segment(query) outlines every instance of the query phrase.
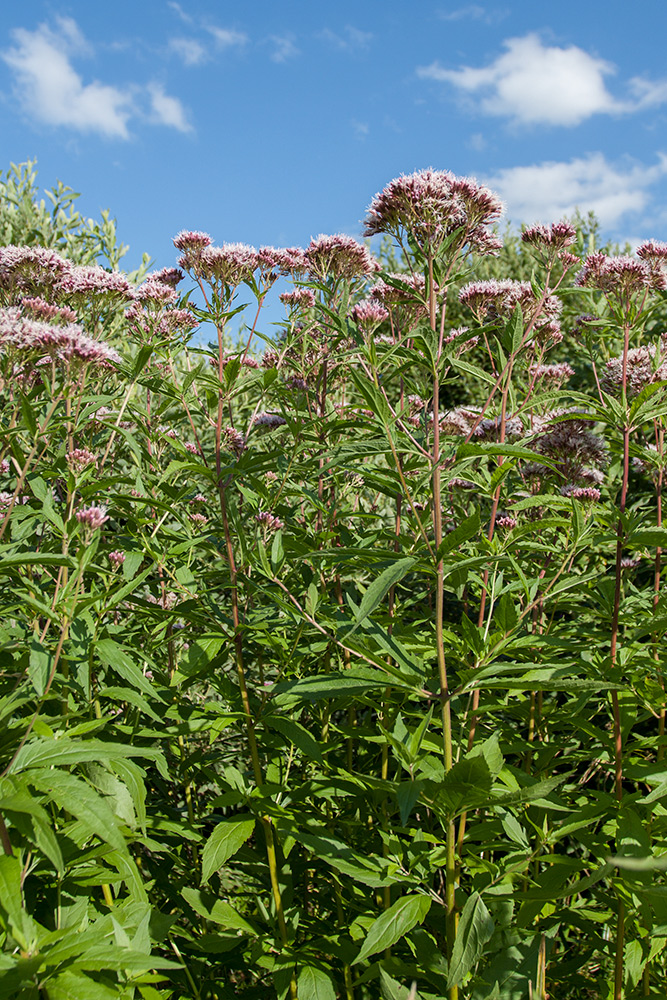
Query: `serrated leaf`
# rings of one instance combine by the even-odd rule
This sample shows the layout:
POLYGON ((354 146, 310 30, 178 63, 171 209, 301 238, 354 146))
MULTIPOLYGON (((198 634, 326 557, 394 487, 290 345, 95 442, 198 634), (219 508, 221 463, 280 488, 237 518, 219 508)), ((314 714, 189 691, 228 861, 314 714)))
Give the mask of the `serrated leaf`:
POLYGON ((206 842, 202 854, 202 883, 207 882, 213 874, 221 868, 229 858, 233 856, 248 839, 254 830, 255 818, 249 814, 232 819, 219 822, 206 842))
POLYGON ((311 966, 305 966, 299 971, 297 983, 299 1000, 336 1000, 336 994, 330 977, 319 968, 311 966))
POLYGON ((359 953, 351 964, 355 965, 376 953, 390 947, 403 937, 415 926, 422 923, 431 906, 431 899, 424 895, 413 895, 401 898, 373 922, 359 953))
POLYGON ((462 912, 452 953, 447 984, 450 989, 460 984, 464 978, 482 956, 485 945, 493 935, 495 927, 490 914, 480 894, 476 892, 468 898, 462 912))

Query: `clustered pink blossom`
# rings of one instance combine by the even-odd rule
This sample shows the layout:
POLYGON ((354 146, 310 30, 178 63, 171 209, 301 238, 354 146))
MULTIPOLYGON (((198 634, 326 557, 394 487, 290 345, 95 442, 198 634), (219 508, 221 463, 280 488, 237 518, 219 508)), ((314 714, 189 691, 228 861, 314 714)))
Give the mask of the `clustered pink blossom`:
POLYGON ((126 557, 124 552, 121 550, 114 550, 109 553, 108 558, 114 568, 115 569, 119 568, 124 562, 126 557))
POLYGON ((146 275, 146 281, 157 282, 175 288, 184 278, 183 272, 179 269, 171 267, 166 267, 146 275))
MULTIPOLYGON (((667 287, 667 276, 664 271, 662 259, 652 255, 647 251, 648 243, 641 246, 645 258, 639 260, 627 255, 609 256, 601 252, 596 252, 587 256, 583 266, 576 278, 576 284, 582 287, 599 289, 605 292, 624 296, 649 289, 659 290, 667 287)), ((657 243, 650 246, 656 247, 657 243)))
POLYGON ((198 512, 193 513, 189 514, 189 519, 193 525, 198 526, 203 526, 207 524, 209 520, 207 516, 203 514, 198 512))
POLYGON ((257 255, 259 266, 265 271, 274 270, 283 275, 300 274, 304 273, 308 267, 308 262, 303 249, 298 247, 278 248, 271 246, 260 247, 257 255))
POLYGON ((189 500, 190 505, 207 503, 207 499, 204 494, 199 493, 189 500))
POLYGON ((198 252, 211 245, 213 241, 209 235, 203 232, 182 230, 173 239, 173 243, 176 249, 183 252, 198 252))
POLYGON ((76 518, 79 523, 92 530, 98 530, 109 518, 106 512, 106 507, 102 506, 93 505, 76 511, 76 518))
POLYGON ((570 484, 561 489, 561 495, 584 501, 599 501, 601 495, 600 490, 594 487, 582 487, 570 484))
POLYGON ((328 278, 339 279, 351 279, 372 274, 379 270, 379 264, 372 256, 368 248, 351 237, 341 234, 334 235, 320 235, 311 241, 305 251, 309 272, 314 279, 324 280, 328 278))
POLYGON ((575 374, 574 369, 566 362, 554 364, 542 364, 530 366, 529 373, 534 379, 544 379, 549 383, 554 384, 556 383, 561 384, 575 374))
POLYGON ((21 306, 23 312, 27 313, 35 319, 50 322, 61 322, 67 324, 75 323, 77 319, 77 315, 75 311, 67 307, 58 306, 45 300, 41 297, 25 297, 22 299, 21 306))
POLYGON ((373 328, 389 318, 389 311, 376 300, 371 298, 360 302, 355 305, 352 310, 352 318, 359 326, 373 328))
POLYGON ((446 238, 456 230, 462 230, 461 243, 481 253, 496 253, 501 245, 497 238, 484 228, 499 219, 503 209, 502 203, 493 192, 477 183, 474 179, 454 176, 450 172, 427 169, 394 179, 374 197, 368 209, 364 231, 365 236, 387 233, 400 240, 405 233, 416 241, 424 252, 436 253, 446 238))
POLYGON ((311 289, 303 288, 298 288, 289 292, 281 293, 279 297, 281 302, 286 305, 290 306, 294 308, 305 309, 313 308, 315 304, 315 296, 311 289))
POLYGON ((370 297, 379 301, 390 308, 395 305, 414 304, 416 299, 425 309, 426 281, 423 274, 416 274, 412 275, 399 273, 392 273, 386 275, 372 286, 370 290, 370 297))
POLYGON ((257 426, 263 426, 272 429, 285 425, 286 421, 283 417, 277 414, 267 412, 263 412, 256 415, 252 423, 257 426))
POLYGON ((163 306, 166 305, 173 305, 178 299, 178 294, 175 288, 171 285, 153 278, 148 278, 135 290, 135 296, 138 301, 144 303, 152 303, 163 306))
MULTIPOLYGON (((663 350, 662 358, 656 357, 657 351, 656 346, 652 344, 628 350, 625 368, 626 390, 629 396, 638 394, 644 387, 653 382, 667 380, 667 362, 663 350)), ((611 393, 619 391, 623 384, 623 356, 610 359, 605 365, 601 379, 601 385, 604 390, 611 393)))
POLYGON ((236 429, 232 427, 227 427, 224 431, 224 438, 232 451, 239 455, 246 449, 246 440, 244 435, 236 429))
POLYGON ((276 531, 284 528, 284 522, 270 513, 271 512, 260 511, 256 516, 256 521, 263 526, 269 531, 276 531))
POLYGON ((74 449, 67 454, 66 459, 68 464, 73 471, 80 472, 89 465, 97 466, 97 456, 92 452, 84 447, 78 449, 74 449))
POLYGON ((187 441, 184 446, 189 453, 197 455, 199 453, 199 449, 196 443, 187 441))
POLYGON ((70 264, 55 251, 39 246, 23 246, 9 245, 0 248, 0 288, 7 290, 22 289, 28 290, 37 287, 54 287, 70 264))
POLYGON ((5 458, 0 461, 0 474, 7 475, 9 472, 10 467, 9 460, 5 458))
POLYGON ((522 241, 541 249, 560 251, 576 242, 576 228, 570 223, 564 220, 547 226, 538 224, 526 228, 522 234, 522 241))
MULTIPOLYGON (((258 369, 260 366, 257 360, 247 355, 244 355, 238 358, 243 368, 258 369)), ((235 356, 223 356, 222 359, 212 356, 209 360, 210 367, 217 367, 221 363, 224 368, 230 361, 235 360, 235 356)))
POLYGON ((495 527, 506 530, 511 530, 517 527, 518 523, 517 519, 508 515, 503 515, 495 518, 495 527))
POLYGON ((84 334, 80 326, 70 324, 64 327, 57 327, 21 316, 19 310, 14 307, 0 310, 0 353, 15 352, 36 354, 64 363, 78 362, 107 368, 121 361, 119 354, 107 344, 84 334))

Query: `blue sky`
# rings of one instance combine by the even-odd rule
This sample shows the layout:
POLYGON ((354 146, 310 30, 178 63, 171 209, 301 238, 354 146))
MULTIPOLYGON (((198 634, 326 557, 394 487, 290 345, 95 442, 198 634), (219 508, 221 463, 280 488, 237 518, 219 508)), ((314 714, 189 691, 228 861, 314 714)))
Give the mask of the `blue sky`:
POLYGON ((36 156, 42 186, 61 180, 81 192, 80 209, 93 216, 107 206, 118 219, 120 235, 131 247, 126 266, 135 266, 146 249, 159 267, 175 263, 171 237, 182 228, 206 230, 215 240, 301 246, 318 233, 343 232, 358 236, 365 209, 375 192, 395 176, 428 166, 474 176, 502 194, 512 221, 551 221, 576 206, 596 209, 607 235, 620 239, 667 238, 667 64, 663 55, 667 13, 665 0, 646 0, 641 4, 565 0, 550 6, 529 2, 487 3, 375 0, 323 4, 301 0, 234 2, 119 0, 106 4, 33 0, 4 9, 0 37, 0 169, 36 156))

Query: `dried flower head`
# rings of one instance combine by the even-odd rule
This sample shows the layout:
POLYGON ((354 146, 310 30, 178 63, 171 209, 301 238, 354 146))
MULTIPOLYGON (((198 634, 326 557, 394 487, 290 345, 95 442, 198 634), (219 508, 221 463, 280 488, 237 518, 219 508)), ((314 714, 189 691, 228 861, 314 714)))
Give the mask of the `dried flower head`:
POLYGON ((231 426, 224 429, 224 437, 230 449, 239 457, 246 448, 246 440, 244 435, 239 431, 231 426))

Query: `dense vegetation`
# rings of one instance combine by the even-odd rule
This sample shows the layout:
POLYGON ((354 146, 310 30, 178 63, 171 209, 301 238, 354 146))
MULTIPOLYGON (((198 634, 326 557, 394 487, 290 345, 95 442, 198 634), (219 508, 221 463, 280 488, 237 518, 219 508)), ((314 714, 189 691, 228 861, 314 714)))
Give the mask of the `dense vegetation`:
POLYGON ((385 237, 377 262, 366 246, 344 236, 321 236, 304 249, 215 245, 205 233, 177 234, 178 269, 124 274, 113 219, 85 220, 62 185, 40 203, 32 164, 0 177, 0 719, 0 998, 67 1000, 297 997, 301 1000, 499 1000, 664 997, 667 992, 667 830, 663 653, 667 620, 662 573, 667 355, 664 331, 667 245, 648 241, 632 255, 597 246, 594 220, 574 219, 498 237, 499 201, 474 182, 435 170, 398 178, 371 201, 365 235, 385 237), (285 321, 277 336, 267 336, 261 308, 284 280, 285 321))

